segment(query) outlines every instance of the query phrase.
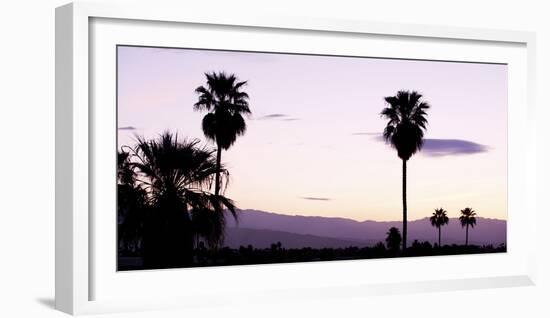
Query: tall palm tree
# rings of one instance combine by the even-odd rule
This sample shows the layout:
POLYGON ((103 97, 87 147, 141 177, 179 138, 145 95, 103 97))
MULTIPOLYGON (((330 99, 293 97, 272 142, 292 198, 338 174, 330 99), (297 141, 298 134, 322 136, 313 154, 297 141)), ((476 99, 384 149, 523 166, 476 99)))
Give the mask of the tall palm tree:
POLYGON ((389 250, 394 253, 397 254, 398 251, 401 244, 401 239, 402 241, 401 235, 399 231, 400 230, 395 227, 391 227, 386 234, 387 235, 386 240, 386 244, 389 250))
POLYGON ((476 212, 472 209, 468 207, 462 210, 461 211, 461 215, 459 218, 462 227, 466 227, 466 238, 465 245, 468 246, 468 228, 471 227, 473 228, 476 224, 476 212))
MULTIPOLYGON (((139 181, 147 192, 154 210, 146 222, 147 228, 144 235, 144 255, 149 267, 177 267, 191 264, 196 231, 193 225, 192 216, 193 211, 200 211, 216 218, 217 222, 225 222, 224 218, 225 214, 220 213, 224 208, 229 210, 236 219, 236 208, 232 200, 220 195, 208 192, 216 175, 228 176, 228 172, 221 166, 217 164, 213 155, 215 151, 199 146, 199 140, 187 140, 179 141, 176 135, 165 133, 155 140, 147 140, 139 138, 133 154, 136 159, 133 164, 137 171, 139 181)), ((200 235, 209 236, 222 235, 216 228, 201 228, 200 235)))
POLYGON ((407 240, 407 203, 406 192, 407 170, 407 162, 417 151, 421 150, 423 143, 424 131, 427 125, 426 110, 430 108, 427 102, 421 101, 422 95, 414 91, 398 91, 396 95, 385 97, 385 101, 389 105, 381 111, 381 116, 389 120, 383 132, 383 137, 391 146, 397 150, 397 155, 402 161, 402 192, 403 218, 402 237, 403 235, 402 248, 404 254, 406 250, 407 240))
POLYGON ((449 223, 449 219, 447 215, 447 211, 442 208, 438 208, 440 209, 436 209, 430 218, 431 225, 437 228, 438 230, 438 245, 440 248, 441 244, 441 227, 449 223))
MULTIPOLYGON (((238 136, 243 135, 246 131, 246 123, 242 115, 251 115, 248 102, 249 98, 247 93, 241 90, 247 83, 246 81, 238 81, 237 77, 233 74, 229 75, 223 72, 205 73, 206 79, 206 86, 200 86, 194 91, 199 95, 198 100, 194 105, 194 111, 208 111, 202 121, 202 129, 206 138, 213 141, 217 146, 216 162, 219 171, 221 163, 221 152, 230 148, 235 142, 238 136)), ((215 194, 219 195, 221 186, 220 179, 220 175, 218 172, 215 179, 215 194)))

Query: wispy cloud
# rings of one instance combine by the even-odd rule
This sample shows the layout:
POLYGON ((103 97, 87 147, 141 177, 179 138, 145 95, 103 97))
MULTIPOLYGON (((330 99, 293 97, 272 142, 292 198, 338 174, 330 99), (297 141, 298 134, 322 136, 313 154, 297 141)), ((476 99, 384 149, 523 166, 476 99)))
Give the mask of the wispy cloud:
POLYGON ((315 201, 328 201, 332 200, 330 198, 322 197, 301 197, 301 199, 315 201))
POLYGON ((485 145, 480 144, 470 141, 466 140, 454 139, 425 139, 424 144, 422 149, 422 153, 429 156, 436 157, 454 155, 466 155, 471 154, 484 153, 489 151, 489 147, 485 145))
POLYGON ((275 113, 274 114, 270 114, 262 116, 258 118, 259 120, 270 119, 279 119, 288 117, 288 115, 287 114, 275 113))
MULTIPOLYGON (((469 140, 453 139, 444 139, 426 138, 422 147, 421 154, 432 157, 437 157, 457 155, 468 155, 488 152, 490 149, 489 147, 469 140)), ((351 134, 358 136, 369 136, 373 137, 378 141, 385 142, 385 141, 381 133, 361 132, 351 134)))
POLYGON ((118 127, 118 130, 136 130, 137 128, 133 126, 125 126, 121 127, 118 127))
POLYGON ((274 120, 291 121, 295 121, 300 119, 291 116, 287 114, 278 113, 274 113, 272 114, 268 114, 257 118, 257 120, 274 120))

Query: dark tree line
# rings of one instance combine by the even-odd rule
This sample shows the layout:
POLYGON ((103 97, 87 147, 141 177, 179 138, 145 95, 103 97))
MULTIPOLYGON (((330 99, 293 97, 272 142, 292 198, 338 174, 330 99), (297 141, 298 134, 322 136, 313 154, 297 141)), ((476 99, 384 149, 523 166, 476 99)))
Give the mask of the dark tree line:
MULTIPOLYGON (((380 242, 370 247, 360 247, 354 246, 339 248, 286 248, 278 242, 273 244, 268 248, 256 248, 251 245, 235 248, 225 247, 217 249, 209 249, 201 244, 196 250, 196 262, 189 266, 208 266, 241 265, 284 263, 328 261, 339 261, 363 259, 389 258, 400 257, 399 253, 380 242)), ((491 245, 484 246, 446 245, 439 247, 426 241, 420 242, 415 240, 408 248, 408 257, 422 256, 457 255, 464 254, 497 253, 506 251, 506 247, 502 245, 496 247, 491 245)), ((139 264, 124 264, 118 268, 122 270, 141 269, 143 265, 139 264)))

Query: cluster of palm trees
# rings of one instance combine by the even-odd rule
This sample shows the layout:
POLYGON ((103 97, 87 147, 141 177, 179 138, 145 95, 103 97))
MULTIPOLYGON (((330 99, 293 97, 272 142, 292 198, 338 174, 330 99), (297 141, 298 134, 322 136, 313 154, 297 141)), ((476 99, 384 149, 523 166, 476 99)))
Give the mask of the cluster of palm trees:
MULTIPOLYGON (((436 227, 438 230, 438 246, 441 246, 441 227, 449 223, 449 219, 447 215, 447 211, 442 208, 437 208, 439 209, 435 209, 432 215, 429 219, 432 226, 436 227)), ((476 212, 471 208, 467 207, 467 208, 461 210, 460 213, 459 219, 461 226, 466 228, 466 236, 465 245, 468 246, 468 231, 469 227, 473 228, 476 224, 476 212)))
MULTIPOLYGON (((215 149, 200 145, 200 139, 178 139, 178 135, 166 132, 157 139, 147 140, 138 137, 135 147, 123 147, 118 155, 118 204, 119 244, 121 248, 131 251, 141 250, 147 267, 181 267, 193 263, 193 249, 205 245, 215 249, 223 243, 226 209, 237 220, 237 209, 234 202, 224 195, 229 179, 229 171, 221 162, 222 151, 230 148, 247 130, 245 117, 251 114, 248 94, 242 90, 246 85, 247 81, 239 81, 235 75, 222 72, 205 73, 207 84, 194 89, 199 98, 192 108, 206 113, 202 120, 202 130, 205 137, 216 145, 215 149)), ((427 124, 426 112, 431 106, 422 99, 422 95, 414 91, 398 91, 395 96, 384 97, 387 104, 380 115, 388 120, 382 136, 395 149, 402 162, 402 196, 403 216, 402 237, 396 227, 388 232, 390 249, 399 251, 400 243, 403 254, 407 247, 407 161, 422 148, 427 124)), ((475 212, 469 208, 465 208, 460 218, 461 224, 466 227, 466 246, 468 243, 468 228, 475 226, 475 212)), ((439 244, 441 227, 449 222, 445 210, 438 208, 430 220, 439 231, 439 244)))
MULTIPOLYGON (((441 247, 441 227, 449 223, 449 218, 445 209, 441 208, 436 208, 429 219, 432 226, 437 228, 438 232, 438 241, 437 246, 441 247)), ((469 227, 473 228, 476 224, 476 212, 471 208, 461 209, 459 219, 461 226, 466 228, 466 235, 465 246, 468 246, 468 231, 469 227)), ((398 228, 394 227, 391 227, 386 234, 386 243, 388 250, 397 254, 400 249, 400 245, 403 239, 398 228)))
MULTIPOLYGON (((424 132, 428 123, 426 111, 431 107, 427 102, 422 100, 422 95, 415 91, 402 91, 397 92, 395 96, 384 97, 387 105, 381 112, 381 116, 389 120, 383 132, 383 137, 392 147, 396 149, 398 157, 402 160, 402 195, 403 215, 402 236, 401 240, 403 253, 405 253, 407 246, 407 194, 406 190, 407 178, 407 161, 417 152, 421 150, 424 142, 424 132)), ((470 208, 466 208, 461 211, 459 219, 462 226, 466 228, 466 238, 465 245, 468 246, 468 229, 476 224, 476 214, 474 210, 470 208)), ((436 209, 430 219, 431 224, 437 228, 439 233, 438 243, 441 247, 441 227, 449 222, 445 209, 436 209)), ((397 228, 391 228, 387 234, 389 240, 391 237, 392 247, 397 241, 396 236, 400 234, 397 228)))
POLYGON ((200 139, 187 139, 179 140, 177 134, 165 132, 157 139, 148 140, 138 137, 136 147, 123 147, 118 155, 118 200, 119 246, 126 251, 142 251, 145 267, 152 268, 183 267, 193 263, 193 249, 204 243, 211 248, 218 248, 223 243, 226 210, 237 220, 237 210, 234 202, 224 195, 229 179, 229 171, 221 164, 221 152, 231 147, 239 136, 245 133, 247 125, 242 115, 249 115, 248 95, 241 90, 247 83, 238 81, 234 75, 227 75, 223 72, 206 74, 206 86, 197 87, 198 100, 194 105, 194 110, 207 112, 202 121, 202 129, 206 138, 214 142, 218 147, 214 150, 200 144, 200 139))

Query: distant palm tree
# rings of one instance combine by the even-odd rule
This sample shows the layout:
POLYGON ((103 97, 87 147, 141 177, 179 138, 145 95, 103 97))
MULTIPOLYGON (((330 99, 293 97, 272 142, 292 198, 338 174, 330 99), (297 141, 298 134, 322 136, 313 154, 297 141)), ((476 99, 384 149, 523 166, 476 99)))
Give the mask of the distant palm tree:
MULTIPOLYGON (((251 115, 248 102, 249 98, 247 93, 240 90, 248 83, 245 81, 238 81, 237 77, 233 74, 228 75, 223 72, 214 72, 205 74, 207 81, 206 86, 200 86, 194 91, 199 95, 198 100, 194 105, 195 111, 209 111, 204 117, 202 123, 202 130, 207 139, 211 140, 217 144, 217 152, 216 159, 218 170, 221 164, 221 151, 229 149, 233 145, 237 138, 245 133, 246 129, 246 123, 242 115, 251 115)), ((216 173, 214 194, 219 195, 221 186, 219 173, 216 173)))
POLYGON ((223 233, 209 224, 225 222, 222 211, 226 207, 236 218, 236 208, 233 201, 221 195, 213 194, 208 191, 215 175, 229 176, 227 170, 217 164, 213 155, 214 151, 199 146, 199 140, 187 140, 179 141, 176 134, 164 133, 156 140, 147 140, 139 138, 133 154, 136 159, 133 165, 137 169, 139 181, 147 192, 154 210, 146 223, 147 227, 144 237, 144 254, 146 260, 152 262, 147 266, 160 267, 169 267, 186 265, 192 262, 192 252, 196 235, 196 230, 193 225, 192 214, 202 213, 201 217, 216 219, 212 222, 203 221, 204 226, 200 229, 200 235, 206 237, 212 242, 220 240, 223 233))
POLYGON ((406 187, 407 174, 406 163, 417 151, 421 150, 423 143, 424 130, 426 130, 427 121, 426 117, 427 115, 426 110, 430 108, 428 103, 420 100, 422 95, 414 91, 398 91, 395 96, 384 97, 389 107, 382 109, 381 116, 389 120, 384 130, 383 135, 384 139, 392 145, 397 151, 398 156, 402 161, 402 190, 403 212, 403 225, 402 229, 403 233, 402 249, 405 254, 407 242, 407 210, 406 187))
POLYGON ((441 227, 449 223, 449 219, 447 215, 447 211, 442 208, 438 208, 440 209, 436 209, 430 218, 431 225, 437 228, 438 230, 438 245, 440 248, 441 244, 441 227))
POLYGON ((468 228, 471 227, 473 228, 476 224, 476 212, 472 209, 468 207, 462 210, 461 211, 461 215, 459 218, 462 227, 466 227, 466 238, 465 245, 468 246, 468 228))
POLYGON ((386 240, 386 244, 388 248, 388 250, 396 254, 399 250, 401 243, 401 239, 402 241, 401 235, 399 231, 400 230, 395 227, 391 227, 386 234, 387 235, 386 240))

